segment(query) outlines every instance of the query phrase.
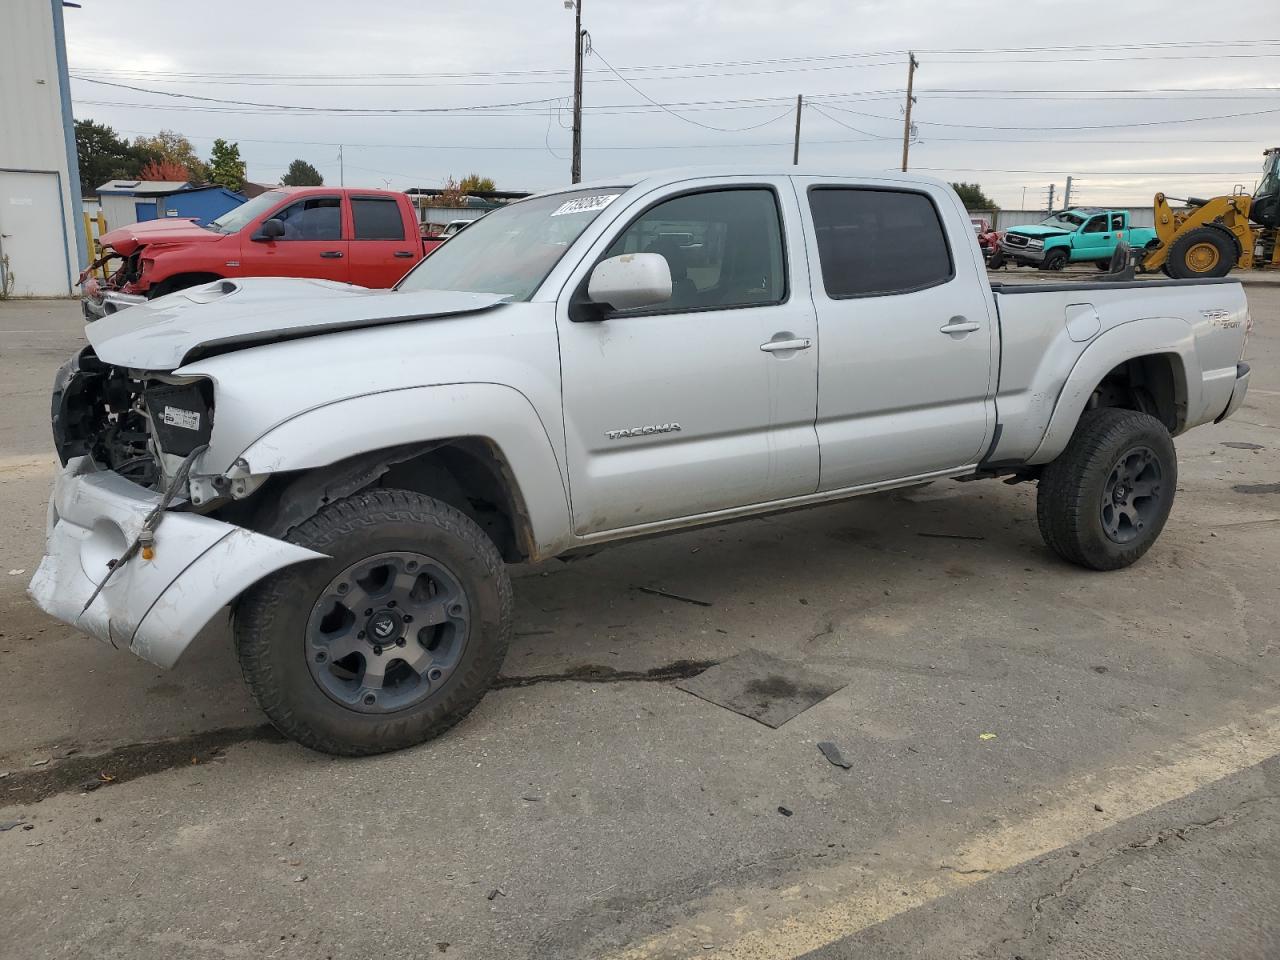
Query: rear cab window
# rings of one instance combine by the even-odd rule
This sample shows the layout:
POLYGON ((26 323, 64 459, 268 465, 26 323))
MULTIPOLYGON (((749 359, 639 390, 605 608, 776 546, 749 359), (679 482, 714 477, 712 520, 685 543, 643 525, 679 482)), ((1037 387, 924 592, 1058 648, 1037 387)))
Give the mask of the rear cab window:
POLYGON ((389 198, 352 197, 351 202, 355 240, 380 240, 403 241, 405 237, 404 219, 399 205, 396 200, 389 198))
POLYGON ((813 222, 824 289, 831 300, 908 293, 949 282, 956 275, 948 238, 933 200, 925 192, 871 187, 814 186, 807 193, 813 222))

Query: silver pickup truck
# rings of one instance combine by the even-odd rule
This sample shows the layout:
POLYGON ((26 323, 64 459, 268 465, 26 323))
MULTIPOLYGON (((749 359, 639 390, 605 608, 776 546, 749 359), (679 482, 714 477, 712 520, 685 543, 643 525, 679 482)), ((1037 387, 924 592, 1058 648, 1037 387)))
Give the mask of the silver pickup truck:
POLYGON ((88 346, 58 372, 52 399, 54 441, 62 464, 49 509, 47 553, 29 588, 40 608, 90 634, 168 668, 218 610, 231 605, 234 639, 247 681, 265 713, 287 735, 324 752, 366 755, 435 737, 474 707, 499 672, 512 630, 512 592, 504 564, 560 556, 616 541, 945 478, 1001 477, 1038 481, 1038 522, 1046 543, 1068 562, 1108 570, 1135 563, 1157 539, 1174 499, 1178 468, 1171 436, 1233 414, 1247 390, 1248 368, 1241 360, 1250 322, 1241 284, 1230 280, 1126 282, 1120 274, 1096 282, 1021 286, 990 285, 965 210, 948 185, 915 175, 852 175, 782 171, 682 171, 618 178, 533 197, 491 213, 426 258, 391 292, 299 279, 224 280, 161 297, 90 325, 88 346))

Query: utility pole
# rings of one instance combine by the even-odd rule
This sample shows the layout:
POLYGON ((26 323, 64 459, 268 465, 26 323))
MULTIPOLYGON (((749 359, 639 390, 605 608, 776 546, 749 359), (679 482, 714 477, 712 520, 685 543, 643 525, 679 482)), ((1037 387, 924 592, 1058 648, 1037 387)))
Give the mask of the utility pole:
POLYGON ((571 182, 575 184, 581 182, 581 147, 583 80, 583 36, 581 10, 582 0, 565 0, 565 7, 572 7, 575 11, 574 96, 572 131, 572 149, 571 182))
POLYGON ((1051 183, 1047 188, 1047 212, 1051 214, 1054 209, 1054 200, 1056 185, 1051 183))
POLYGON ((1022 187, 1022 196, 1021 207, 1024 211, 1026 208, 1026 192, 1027 188, 1024 184, 1022 187))
POLYGON ((1063 207, 1069 209, 1071 206, 1071 197, 1073 181, 1073 176, 1066 176, 1063 200, 1063 207))
POLYGON ((803 106, 803 97, 801 93, 797 97, 796 116, 795 133, 793 155, 793 165, 798 165, 800 144, 801 118, 803 106))
POLYGON ((908 168, 908 160, 911 130, 911 114, 914 101, 913 92, 913 85, 914 73, 919 64, 913 52, 909 52, 909 66, 904 123, 902 164, 902 171, 906 172, 908 168))
POLYGON ((339 150, 338 157, 340 168, 340 186, 345 187, 344 165, 343 150, 343 145, 339 143, 339 150))

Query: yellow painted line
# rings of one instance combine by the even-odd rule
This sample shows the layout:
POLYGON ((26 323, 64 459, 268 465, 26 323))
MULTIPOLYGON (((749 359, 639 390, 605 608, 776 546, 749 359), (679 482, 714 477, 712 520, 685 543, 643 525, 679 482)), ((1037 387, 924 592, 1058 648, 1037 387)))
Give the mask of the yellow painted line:
POLYGON ((742 890, 713 894, 694 918, 612 956, 609 960, 649 960, 696 957, 700 960, 788 960, 846 937, 975 883, 989 873, 1003 871, 1097 833, 1101 816, 1092 805, 1102 805, 1108 825, 1140 815, 1280 753, 1280 708, 1273 708, 1245 721, 1231 723, 1166 748, 1169 763, 1114 768, 1079 778, 1053 790, 1054 799, 1017 822, 975 835, 963 845, 940 855, 930 876, 922 877, 923 869, 871 871, 860 865, 844 865, 807 873, 802 879, 810 899, 824 903, 802 903, 800 886, 782 890, 742 890), (768 915, 744 903, 770 904, 768 915), (780 919, 776 913, 794 904, 789 915, 780 919))

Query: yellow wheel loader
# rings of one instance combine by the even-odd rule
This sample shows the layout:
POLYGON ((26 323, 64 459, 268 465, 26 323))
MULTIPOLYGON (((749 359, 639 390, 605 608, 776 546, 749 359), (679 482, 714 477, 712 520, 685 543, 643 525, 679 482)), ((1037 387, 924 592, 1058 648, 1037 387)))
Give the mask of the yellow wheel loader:
POLYGON ((1154 200, 1156 239, 1138 254, 1142 272, 1161 270, 1170 276, 1179 279, 1224 276, 1233 268, 1280 267, 1280 172, 1280 151, 1280 147, 1264 151, 1263 175, 1255 193, 1249 196, 1240 187, 1235 194, 1208 199, 1186 198, 1187 211, 1174 211, 1166 194, 1156 193, 1154 200))

